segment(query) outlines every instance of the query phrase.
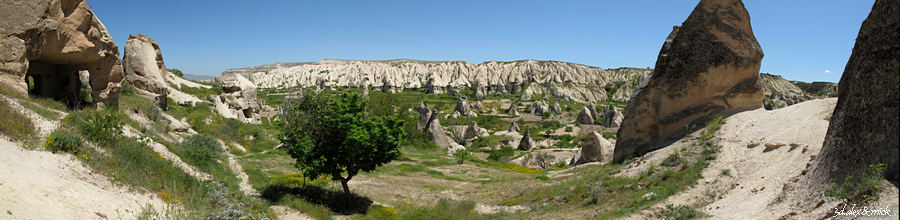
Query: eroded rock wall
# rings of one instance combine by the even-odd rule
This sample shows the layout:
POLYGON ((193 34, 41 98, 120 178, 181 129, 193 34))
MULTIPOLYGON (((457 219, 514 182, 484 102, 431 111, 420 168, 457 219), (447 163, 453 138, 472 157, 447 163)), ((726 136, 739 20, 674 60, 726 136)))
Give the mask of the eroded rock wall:
POLYGON ((88 81, 91 100, 87 104, 94 105, 101 103, 108 105, 117 103, 121 83, 124 78, 122 67, 118 57, 118 47, 104 26, 91 10, 87 3, 81 0, 0 0, 2 7, 0 11, 0 73, 0 79, 21 93, 29 92, 36 95, 48 97, 72 104, 88 100, 79 96, 79 92, 82 88, 78 72, 88 71, 88 81), (34 88, 29 90, 27 81, 29 77, 34 81, 34 88))

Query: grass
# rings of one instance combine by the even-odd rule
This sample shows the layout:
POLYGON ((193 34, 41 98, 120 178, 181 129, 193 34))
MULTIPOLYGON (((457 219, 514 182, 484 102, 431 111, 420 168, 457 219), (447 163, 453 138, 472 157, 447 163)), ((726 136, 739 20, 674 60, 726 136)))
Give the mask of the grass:
POLYGON ((841 184, 833 184, 823 192, 827 197, 833 197, 843 199, 847 201, 857 203, 865 201, 874 200, 880 195, 881 187, 885 179, 884 174, 884 168, 887 164, 877 164, 871 165, 863 173, 856 177, 852 175, 848 175, 841 184))
POLYGON ((702 218, 709 217, 709 215, 700 211, 698 211, 695 207, 691 206, 679 205, 681 206, 675 206, 671 204, 667 204, 665 209, 660 212, 660 216, 664 219, 682 220, 697 219, 702 218))
POLYGON ((29 118, 15 109, 8 103, 0 103, 0 115, 3 115, 3 120, 0 120, 0 134, 4 135, 13 140, 22 141, 28 139, 36 133, 36 129, 29 118))

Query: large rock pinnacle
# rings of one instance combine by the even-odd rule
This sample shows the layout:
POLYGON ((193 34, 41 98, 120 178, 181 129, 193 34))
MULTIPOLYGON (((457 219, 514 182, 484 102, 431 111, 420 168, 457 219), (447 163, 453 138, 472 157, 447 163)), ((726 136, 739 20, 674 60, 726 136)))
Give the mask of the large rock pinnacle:
POLYGON ((753 34, 749 14, 740 0, 727 1, 715 0, 702 0, 680 28, 675 28, 661 50, 656 65, 646 86, 638 90, 626 107, 624 121, 618 135, 614 156, 614 161, 621 161, 632 155, 640 155, 659 148, 659 143, 679 138, 685 134, 687 125, 700 125, 712 117, 762 107, 763 93, 759 83, 759 69, 764 54, 753 34))

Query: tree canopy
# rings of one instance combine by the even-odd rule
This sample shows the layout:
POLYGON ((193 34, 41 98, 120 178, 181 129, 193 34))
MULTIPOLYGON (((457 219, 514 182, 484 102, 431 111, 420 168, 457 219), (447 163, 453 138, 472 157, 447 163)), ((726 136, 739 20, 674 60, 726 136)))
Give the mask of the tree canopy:
POLYGON ((374 116, 366 112, 367 102, 361 98, 359 94, 343 93, 338 97, 321 94, 313 95, 308 93, 297 99, 285 101, 285 118, 282 136, 283 147, 296 161, 297 166, 306 177, 315 178, 324 175, 331 175, 332 180, 340 180, 346 194, 350 194, 347 182, 361 170, 367 172, 374 170, 377 167, 400 157, 400 147, 404 139, 403 121, 391 116, 374 116))

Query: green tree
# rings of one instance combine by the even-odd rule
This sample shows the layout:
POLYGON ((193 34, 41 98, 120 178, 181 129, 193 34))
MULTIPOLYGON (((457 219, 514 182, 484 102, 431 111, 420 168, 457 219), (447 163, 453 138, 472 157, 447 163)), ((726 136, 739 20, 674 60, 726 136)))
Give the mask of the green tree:
POLYGON ((345 194, 351 195, 347 183, 361 170, 367 172, 400 157, 400 145, 404 139, 403 121, 391 116, 374 116, 366 113, 367 103, 357 94, 344 93, 338 97, 321 94, 315 95, 307 94, 297 99, 285 101, 286 110, 282 138, 283 148, 297 161, 296 165, 306 177, 313 179, 323 175, 331 175, 332 180, 340 180, 345 194))

